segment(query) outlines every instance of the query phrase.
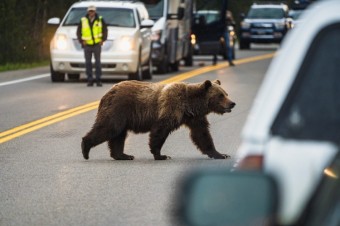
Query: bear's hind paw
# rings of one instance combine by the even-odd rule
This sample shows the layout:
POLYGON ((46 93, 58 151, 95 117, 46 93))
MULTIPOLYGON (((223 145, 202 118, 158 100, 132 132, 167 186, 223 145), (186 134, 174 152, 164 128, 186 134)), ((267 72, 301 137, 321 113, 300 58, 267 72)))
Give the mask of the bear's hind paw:
POLYGON ((154 159, 157 160, 167 160, 172 158, 170 156, 162 155, 156 155, 158 156, 154 155, 154 159))

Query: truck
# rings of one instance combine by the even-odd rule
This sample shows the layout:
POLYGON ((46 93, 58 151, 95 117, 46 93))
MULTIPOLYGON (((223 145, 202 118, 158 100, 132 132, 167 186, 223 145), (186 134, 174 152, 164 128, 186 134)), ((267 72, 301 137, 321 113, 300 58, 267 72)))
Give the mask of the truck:
POLYGON ((157 68, 156 72, 162 74, 171 71, 178 71, 181 59, 184 61, 185 66, 192 66, 193 62, 193 51, 191 41, 192 4, 192 0, 140 0, 145 6, 148 11, 150 19, 152 19, 155 23, 152 29, 151 39, 152 41, 152 48, 151 55, 153 66, 157 68))

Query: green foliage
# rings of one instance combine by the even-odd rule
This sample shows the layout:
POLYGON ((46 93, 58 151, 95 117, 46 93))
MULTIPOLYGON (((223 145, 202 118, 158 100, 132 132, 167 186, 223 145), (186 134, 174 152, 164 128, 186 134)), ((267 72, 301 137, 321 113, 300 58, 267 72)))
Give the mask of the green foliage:
POLYGON ((56 28, 52 28, 47 25, 48 18, 57 16, 62 18, 71 4, 76 1, 64 0, 60 0, 56 1, 52 0, 2 0, 0 3, 0 27, 1 31, 0 36, 0 65, 5 65, 9 63, 25 63, 27 64, 45 59, 47 59, 49 54, 49 43, 56 28))

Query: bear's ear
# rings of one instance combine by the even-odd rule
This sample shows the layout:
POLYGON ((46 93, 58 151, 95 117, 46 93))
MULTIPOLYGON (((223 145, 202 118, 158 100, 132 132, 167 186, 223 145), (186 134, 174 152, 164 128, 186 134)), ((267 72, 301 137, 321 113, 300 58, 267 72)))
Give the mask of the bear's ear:
POLYGON ((221 85, 221 84, 220 80, 213 80, 215 81, 211 81, 216 84, 221 85))
POLYGON ((210 80, 206 80, 203 84, 205 90, 208 90, 212 85, 212 84, 210 80))

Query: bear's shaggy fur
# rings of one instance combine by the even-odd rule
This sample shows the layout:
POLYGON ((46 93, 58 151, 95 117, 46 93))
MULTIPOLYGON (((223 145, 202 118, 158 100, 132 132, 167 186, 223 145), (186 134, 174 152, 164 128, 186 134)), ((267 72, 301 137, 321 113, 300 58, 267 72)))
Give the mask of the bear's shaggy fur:
POLYGON ((221 159, 231 157, 225 154, 222 154, 216 151, 209 129, 209 123, 206 116, 212 112, 219 114, 230 112, 236 104, 228 98, 228 94, 221 88, 219 80, 212 81, 207 80, 201 83, 194 83, 190 84, 181 82, 166 84, 142 82, 138 81, 125 81, 114 85, 102 98, 98 110, 95 122, 92 128, 82 139, 82 152, 85 159, 89 159, 89 153, 91 148, 108 140, 111 157, 117 160, 131 160, 135 158, 130 155, 124 154, 124 144, 128 132, 143 133, 150 132, 149 141, 149 146, 153 155, 155 160, 163 160, 171 158, 165 155, 161 155, 161 149, 169 134, 183 125, 187 126, 190 130, 190 135, 193 142, 202 153, 209 156, 210 158, 221 159))

